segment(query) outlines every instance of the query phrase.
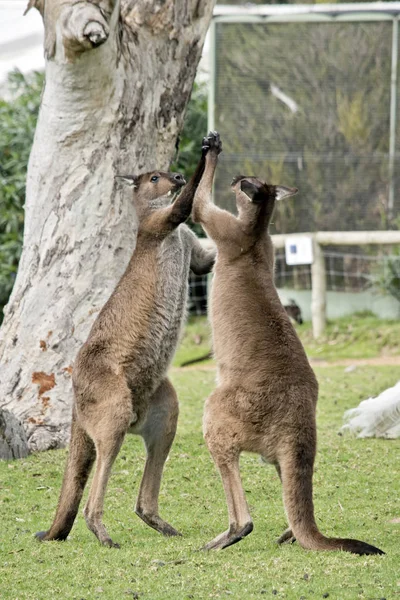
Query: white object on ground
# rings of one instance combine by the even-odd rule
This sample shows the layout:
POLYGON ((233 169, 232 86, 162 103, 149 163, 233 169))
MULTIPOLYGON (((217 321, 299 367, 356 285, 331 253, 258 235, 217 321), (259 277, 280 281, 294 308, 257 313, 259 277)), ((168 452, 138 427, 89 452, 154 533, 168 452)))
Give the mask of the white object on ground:
POLYGON ((345 424, 342 426, 341 431, 353 434, 360 438, 369 437, 378 437, 392 439, 400 437, 400 380, 396 385, 383 391, 381 394, 374 398, 370 398, 361 402, 358 407, 346 411, 344 415, 345 424))

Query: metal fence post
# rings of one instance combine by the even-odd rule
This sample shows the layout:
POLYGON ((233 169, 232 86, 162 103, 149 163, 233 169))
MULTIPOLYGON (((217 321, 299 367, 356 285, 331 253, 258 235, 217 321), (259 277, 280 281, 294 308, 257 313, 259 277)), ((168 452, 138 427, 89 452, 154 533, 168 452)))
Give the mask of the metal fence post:
POLYGON ((216 24, 215 20, 212 20, 209 30, 209 71, 208 94, 208 131, 214 131, 215 127, 215 97, 216 75, 216 24))
POLYGON ((388 216, 389 224, 390 226, 394 215, 395 187, 395 167, 396 145, 396 137, 397 97, 397 76, 398 54, 398 17, 393 17, 392 48, 391 82, 390 105, 390 119, 389 142, 389 184, 388 207, 388 216))
POLYGON ((325 263, 322 248, 316 239, 315 234, 313 237, 313 262, 311 266, 312 294, 311 305, 313 335, 316 340, 321 337, 324 331, 326 324, 326 276, 325 263))

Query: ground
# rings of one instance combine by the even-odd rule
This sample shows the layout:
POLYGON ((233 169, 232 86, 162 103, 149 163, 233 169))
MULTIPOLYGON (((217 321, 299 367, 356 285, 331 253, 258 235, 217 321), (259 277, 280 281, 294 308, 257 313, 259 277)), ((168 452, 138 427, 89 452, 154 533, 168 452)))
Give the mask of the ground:
MULTIPOLYGON (((377 394, 400 379, 400 365, 354 366, 354 355, 361 360, 364 352, 372 360, 383 355, 394 356, 399 338, 399 324, 375 323, 375 335, 371 335, 372 324, 365 317, 353 323, 353 332, 347 333, 343 322, 332 325, 328 337, 319 345, 307 339, 309 329, 305 326, 300 332, 309 352, 332 362, 349 361, 353 366, 316 366, 321 389, 318 410, 319 447, 314 481, 317 521, 325 534, 359 538, 382 548, 387 555, 379 557, 359 557, 344 553, 320 553, 303 551, 297 544, 279 547, 274 542, 285 526, 279 481, 274 470, 260 462, 257 456, 245 454, 241 460, 243 480, 255 527, 253 533, 239 544, 220 552, 202 552, 201 546, 227 527, 227 514, 221 483, 202 439, 201 418, 204 399, 214 387, 215 371, 211 363, 205 368, 172 368, 172 378, 179 393, 181 412, 177 436, 166 467, 160 498, 161 514, 183 533, 183 538, 165 538, 148 527, 134 515, 133 507, 144 462, 144 450, 140 439, 128 436, 115 465, 106 498, 105 521, 111 534, 121 545, 120 550, 102 548, 87 529, 80 513, 67 542, 37 543, 33 533, 48 526, 54 513, 60 486, 66 451, 52 451, 35 455, 21 461, 0 463, 0 596, 2 600, 109 599, 137 598, 146 599, 270 598, 301 599, 328 598, 336 600, 381 599, 391 600, 400 597, 399 497, 400 485, 398 474, 400 440, 359 440, 339 435, 343 412, 371 394, 377 394), (320 346, 332 351, 328 358, 320 346)), ((188 329, 176 362, 209 350, 205 320, 195 320, 188 329)))
MULTIPOLYGON (((297 331, 313 364, 355 364, 363 362, 367 364, 400 364, 400 320, 380 320, 371 313, 365 312, 336 320, 328 323, 324 336, 318 341, 313 339, 311 323, 307 322, 300 326, 296 326, 297 331)), ((197 317, 190 320, 175 358, 174 365, 179 366, 183 362, 206 354, 211 349, 211 338, 209 325, 205 317, 197 317)))

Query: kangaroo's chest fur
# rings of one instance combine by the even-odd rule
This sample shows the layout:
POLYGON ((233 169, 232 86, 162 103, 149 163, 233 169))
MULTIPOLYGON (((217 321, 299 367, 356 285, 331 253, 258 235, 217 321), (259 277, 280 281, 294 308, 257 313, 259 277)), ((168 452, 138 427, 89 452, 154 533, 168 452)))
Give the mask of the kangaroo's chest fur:
POLYGON ((155 284, 153 302, 147 332, 142 341, 140 356, 136 352, 130 363, 126 364, 125 369, 129 384, 137 390, 140 386, 143 394, 151 393, 165 374, 174 355, 185 319, 188 289, 188 277, 191 249, 190 240, 186 233, 187 226, 181 225, 163 241, 158 250, 156 264, 157 274, 155 284))
POLYGON ((74 369, 73 380, 77 404, 90 402, 90 398, 98 397, 101 387, 105 389, 115 376, 124 378, 131 391, 136 414, 144 416, 148 401, 164 377, 174 354, 185 318, 191 250, 191 237, 186 225, 182 224, 162 240, 153 242, 150 247, 138 237, 137 246, 127 270, 93 325, 87 341, 78 354, 74 369))
POLYGON ((224 251, 219 249, 211 295, 211 314, 214 348, 219 370, 219 380, 222 385, 237 386, 255 395, 251 396, 239 394, 236 399, 244 411, 247 401, 249 413, 254 415, 258 404, 261 411, 270 417, 272 413, 280 410, 287 411, 288 405, 285 399, 280 406, 279 399, 289 398, 292 389, 297 389, 300 404, 303 389, 316 403, 317 391, 317 383, 301 343, 280 301, 273 282, 273 271, 264 253, 256 250, 233 261, 224 256, 224 251))

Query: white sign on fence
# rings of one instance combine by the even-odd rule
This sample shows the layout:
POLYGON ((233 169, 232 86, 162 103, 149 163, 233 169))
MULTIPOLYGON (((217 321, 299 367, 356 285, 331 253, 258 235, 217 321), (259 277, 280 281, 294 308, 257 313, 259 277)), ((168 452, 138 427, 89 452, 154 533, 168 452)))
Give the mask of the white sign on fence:
POLYGON ((302 236, 296 237, 290 236, 285 241, 285 257, 287 265, 298 265, 313 264, 313 249, 312 238, 308 236, 302 236))

